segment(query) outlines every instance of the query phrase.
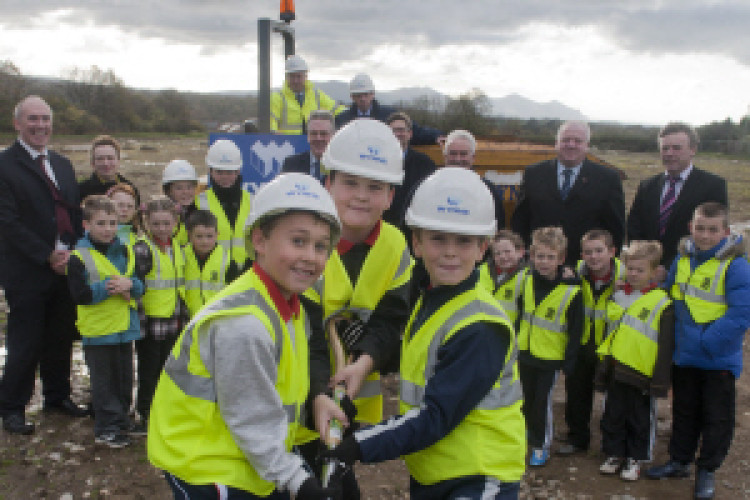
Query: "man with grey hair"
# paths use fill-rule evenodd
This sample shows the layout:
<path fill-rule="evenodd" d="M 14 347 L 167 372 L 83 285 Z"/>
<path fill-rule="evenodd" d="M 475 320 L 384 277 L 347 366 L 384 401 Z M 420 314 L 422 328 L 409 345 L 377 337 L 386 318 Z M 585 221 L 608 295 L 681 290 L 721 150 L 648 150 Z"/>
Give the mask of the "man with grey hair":
<path fill-rule="evenodd" d="M 334 118 L 332 112 L 325 110 L 317 110 L 311 112 L 308 122 L 307 129 L 307 137 L 310 148 L 309 150 L 301 153 L 289 156 L 284 161 L 282 167 L 282 173 L 297 172 L 308 174 L 316 178 L 323 184 L 325 172 L 321 164 L 321 157 L 332 137 L 334 130 Z"/>
<path fill-rule="evenodd" d="M 363 117 L 371 118 L 386 123 L 389 116 L 398 110 L 390 106 L 382 105 L 375 97 L 375 87 L 369 75 L 360 73 L 353 77 L 350 83 L 350 95 L 353 102 L 349 107 L 336 116 L 336 129 L 339 129 L 351 121 Z M 441 131 L 429 127 L 421 126 L 412 121 L 412 135 L 409 145 L 437 145 L 442 137 Z"/>
<path fill-rule="evenodd" d="M 44 410 L 77 417 L 85 416 L 88 412 L 71 401 L 70 375 L 72 343 L 77 334 L 75 327 L 75 308 L 69 292 L 65 274 L 71 248 L 82 234 L 78 185 L 71 161 L 47 148 L 52 132 L 52 110 L 40 96 L 28 96 L 15 107 L 13 122 L 19 138 L 0 154 L 0 285 L 4 288 L 9 310 L 6 342 L 7 356 L 0 387 L 0 414 L 5 432 L 28 435 L 34 431 L 34 425 L 25 421 L 25 408 L 32 396 L 38 366 L 44 397 Z"/>
<path fill-rule="evenodd" d="M 443 147 L 444 162 L 445 166 L 452 166 L 473 169 L 476 150 L 476 140 L 471 132 L 464 130 L 458 129 L 450 132 L 446 138 Z M 495 215 L 498 229 L 502 229 L 506 226 L 505 219 L 505 214 L 502 195 L 496 185 L 484 178 L 481 178 L 492 194 L 495 206 Z"/>
<path fill-rule="evenodd" d="M 699 138 L 695 130 L 687 124 L 679 122 L 671 122 L 662 128 L 658 136 L 658 144 L 664 171 L 641 181 L 638 188 L 627 219 L 628 240 L 659 240 L 663 245 L 662 265 L 669 266 L 677 253 L 679 240 L 689 233 L 688 225 L 697 206 L 706 202 L 713 201 L 728 206 L 727 184 L 723 178 L 694 166 L 693 161 L 698 148 Z"/>

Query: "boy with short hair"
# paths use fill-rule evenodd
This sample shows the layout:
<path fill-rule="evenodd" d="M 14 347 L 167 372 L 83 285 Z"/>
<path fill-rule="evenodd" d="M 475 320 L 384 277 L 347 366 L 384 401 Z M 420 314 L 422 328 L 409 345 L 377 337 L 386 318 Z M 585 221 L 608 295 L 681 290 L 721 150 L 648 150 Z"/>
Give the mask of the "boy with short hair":
<path fill-rule="evenodd" d="M 695 499 L 712 499 L 715 492 L 714 474 L 728 453 L 732 438 L 735 418 L 736 380 L 740 376 L 742 368 L 744 334 L 750 325 L 750 265 L 743 256 L 742 236 L 730 233 L 727 206 L 710 201 L 697 207 L 690 224 L 690 236 L 682 241 L 679 254 L 672 265 L 665 283 L 674 300 L 675 316 L 675 349 L 673 359 L 673 423 L 669 449 L 670 459 L 666 464 L 648 469 L 648 478 L 686 477 L 700 441 L 700 452 L 696 462 Z"/>
<path fill-rule="evenodd" d="M 520 321 L 518 338 L 519 348 L 519 367 L 524 396 L 523 409 L 527 424 L 529 445 L 531 449 L 530 466 L 543 466 L 548 462 L 553 429 L 551 392 L 561 368 L 567 377 L 573 370 L 583 328 L 583 302 L 580 292 L 580 279 L 562 277 L 567 241 L 560 227 L 544 227 L 533 231 L 530 252 L 532 271 L 526 278 L 519 301 Z"/>
<path fill-rule="evenodd" d="M 565 379 L 566 402 L 565 407 L 565 420 L 568 427 L 567 441 L 556 452 L 561 455 L 569 455 L 588 450 L 591 436 L 590 425 L 593 401 L 594 381 L 597 361 L 596 350 L 603 340 L 605 331 L 605 306 L 615 289 L 615 285 L 621 278 L 622 271 L 620 261 L 615 257 L 616 250 L 613 238 L 609 231 L 602 229 L 592 229 L 585 233 L 581 239 L 581 257 L 576 266 L 576 272 L 581 281 L 581 291 L 585 315 L 581 343 L 573 370 Z"/>
<path fill-rule="evenodd" d="M 308 353 L 309 322 L 305 310 L 300 308 L 298 296 L 318 278 L 339 235 L 340 225 L 333 202 L 317 180 L 305 174 L 290 173 L 278 177 L 259 191 L 255 197 L 247 234 L 248 245 L 252 244 L 257 257 L 253 267 L 225 288 L 195 316 L 182 333 L 167 362 L 157 388 L 149 420 L 148 457 L 153 464 L 163 470 L 176 498 L 261 498 L 284 499 L 291 493 L 297 500 L 340 499 L 340 490 L 323 487 L 307 470 L 302 459 L 291 451 L 309 393 Z M 310 393 L 315 405 L 325 404 L 330 412 L 325 419 L 334 417 L 346 423 L 346 417 L 326 395 Z"/>
<path fill-rule="evenodd" d="M 116 237 L 118 221 L 116 208 L 112 200 L 103 195 L 91 195 L 85 201 L 83 207 L 83 225 L 87 233 L 77 244 L 68 264 L 67 275 L 72 298 L 77 305 L 77 326 L 81 334 L 85 358 L 90 374 L 94 420 L 95 443 L 112 448 L 121 448 L 131 443 L 128 434 L 130 427 L 129 412 L 132 399 L 133 364 L 132 342 L 140 337 L 139 319 L 134 300 L 144 294 L 144 284 L 134 276 L 134 257 L 127 247 Z"/>
<path fill-rule="evenodd" d="M 429 277 L 429 286 L 417 303 L 406 328 L 401 346 L 400 379 L 400 415 L 354 433 L 333 450 L 322 454 L 352 464 L 356 459 L 369 464 L 403 456 L 410 473 L 410 499 L 460 498 L 517 499 L 524 469 L 525 439 L 520 382 L 516 363 L 517 349 L 512 324 L 489 292 L 479 284 L 475 266 L 487 249 L 487 237 L 494 234 L 496 225 L 491 194 L 478 175 L 470 170 L 447 166 L 431 175 L 417 188 L 406 214 L 406 222 L 411 228 L 415 254 L 422 258 Z"/>
<path fill-rule="evenodd" d="M 525 251 L 523 239 L 516 233 L 510 230 L 502 229 L 497 232 L 492 241 L 490 254 L 491 260 L 482 264 L 479 269 L 480 275 L 480 284 L 487 288 L 503 306 L 511 321 L 515 323 L 517 316 L 517 303 L 528 268 L 524 261 Z"/>
<path fill-rule="evenodd" d="M 240 274 L 236 263 L 230 259 L 226 250 L 217 244 L 217 218 L 208 210 L 195 210 L 189 217 L 186 224 L 189 243 L 182 248 L 183 254 L 183 270 L 184 284 L 181 288 L 181 292 L 191 318 L 206 302 Z"/>
<path fill-rule="evenodd" d="M 634 481 L 640 477 L 640 465 L 642 461 L 651 460 L 656 433 L 656 398 L 668 396 L 671 360 L 674 344 L 674 315 L 668 293 L 657 287 L 657 269 L 661 261 L 662 247 L 658 241 L 634 241 L 621 253 L 626 269 L 626 283 L 620 284 L 606 305 L 608 335 L 596 351 L 603 359 L 597 378 L 597 385 L 606 391 L 606 402 L 601 424 L 603 452 L 607 458 L 600 468 L 601 474 L 614 474 L 618 472 L 623 480 Z"/>

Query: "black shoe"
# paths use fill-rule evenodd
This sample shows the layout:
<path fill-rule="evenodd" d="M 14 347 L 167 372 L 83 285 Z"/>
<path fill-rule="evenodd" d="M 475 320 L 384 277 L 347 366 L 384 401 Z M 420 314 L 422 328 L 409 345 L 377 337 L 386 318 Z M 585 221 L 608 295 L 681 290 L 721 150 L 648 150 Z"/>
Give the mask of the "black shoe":
<path fill-rule="evenodd" d="M 562 456 L 570 456 L 576 454 L 583 453 L 587 451 L 587 449 L 577 446 L 571 443 L 565 443 L 556 450 L 556 454 Z"/>
<path fill-rule="evenodd" d="M 146 421 L 141 420 L 137 422 L 134 421 L 129 424 L 126 432 L 131 436 L 146 436 L 148 427 Z"/>
<path fill-rule="evenodd" d="M 28 435 L 32 434 L 34 431 L 34 424 L 26 422 L 23 414 L 13 413 L 15 414 L 10 414 L 3 417 L 3 429 L 8 432 L 13 434 Z"/>
<path fill-rule="evenodd" d="M 79 418 L 88 416 L 89 412 L 85 407 L 81 407 L 74 403 L 69 397 L 59 402 L 53 403 L 45 403 L 43 410 L 44 412 L 53 413 L 57 413 Z"/>
<path fill-rule="evenodd" d="M 698 500 L 708 500 L 714 498 L 715 488 L 714 473 L 705 469 L 697 468 L 694 491 L 694 498 Z"/>
<path fill-rule="evenodd" d="M 95 444 L 105 446 L 113 449 L 117 449 L 125 447 L 131 444 L 129 437 L 125 434 L 117 432 L 108 432 L 95 436 Z"/>
<path fill-rule="evenodd" d="M 690 473 L 690 468 L 689 464 L 680 462 L 675 460 L 669 460 L 668 462 L 662 465 L 649 468 L 646 472 L 646 476 L 650 479 L 675 478 L 681 478 L 688 477 Z"/>

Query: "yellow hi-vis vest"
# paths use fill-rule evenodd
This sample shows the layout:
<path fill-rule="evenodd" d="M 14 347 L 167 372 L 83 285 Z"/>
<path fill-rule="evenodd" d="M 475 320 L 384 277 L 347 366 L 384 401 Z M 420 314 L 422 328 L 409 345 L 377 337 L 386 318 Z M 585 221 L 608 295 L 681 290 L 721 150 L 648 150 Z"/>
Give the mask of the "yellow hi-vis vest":
<path fill-rule="evenodd" d="M 229 265 L 229 260 L 227 252 L 221 246 L 217 245 L 206 260 L 202 269 L 199 264 L 192 245 L 183 246 L 183 270 L 184 283 L 180 290 L 191 317 L 226 285 L 226 272 Z"/>
<path fill-rule="evenodd" d="M 107 335 L 127 330 L 130 323 L 130 307 L 135 308 L 135 301 L 129 301 L 118 295 L 113 295 L 96 304 L 77 305 L 77 316 L 76 325 L 81 335 L 85 337 L 93 337 Z M 93 248 L 78 248 L 71 253 L 77 256 L 84 265 L 87 273 L 87 280 L 89 284 L 100 282 L 111 276 L 132 276 L 134 268 L 134 259 L 132 253 L 128 248 L 128 261 L 126 271 L 123 275 L 109 259 Z"/>
<path fill-rule="evenodd" d="M 666 292 L 660 289 L 654 289 L 639 298 L 626 310 L 612 301 L 606 308 L 615 308 L 615 313 L 607 312 L 610 317 L 620 314 L 621 318 L 615 322 L 611 332 L 598 348 L 596 353 L 602 356 L 610 355 L 621 363 L 630 367 L 648 377 L 652 376 L 657 357 L 658 347 L 659 324 L 662 313 L 672 302 Z"/>
<path fill-rule="evenodd" d="M 182 252 L 173 239 L 172 244 L 172 255 L 163 252 L 159 246 L 154 244 L 146 237 L 140 238 L 149 246 L 152 259 L 151 271 L 145 275 L 145 291 L 142 301 L 146 316 L 158 318 L 171 318 L 177 306 L 177 299 L 182 282 L 181 271 L 182 267 L 181 260 Z"/>
<path fill-rule="evenodd" d="M 478 266 L 479 276 L 478 281 L 481 286 L 491 293 L 493 293 L 495 289 L 495 283 L 490 270 L 488 262 L 483 262 Z"/>
<path fill-rule="evenodd" d="M 246 191 L 242 189 L 241 202 L 233 228 L 212 188 L 208 189 L 196 196 L 195 204 L 198 209 L 208 210 L 216 216 L 218 223 L 218 236 L 217 243 L 225 249 L 239 266 L 243 266 L 250 255 L 245 245 L 245 232 L 249 222 L 249 218 L 252 206 L 252 196 Z"/>
<path fill-rule="evenodd" d="M 615 258 L 611 281 L 595 301 L 594 294 L 590 281 L 586 279 L 581 279 L 581 290 L 584 307 L 584 328 L 580 343 L 585 346 L 589 341 L 593 324 L 595 346 L 600 346 L 605 336 L 606 320 L 606 312 L 607 302 L 614 290 L 614 284 L 622 278 L 622 268 L 620 260 Z M 584 261 L 580 260 L 576 266 L 576 270 L 579 276 L 583 268 Z"/>
<path fill-rule="evenodd" d="M 567 311 L 576 294 L 580 292 L 580 286 L 574 285 L 558 284 L 542 301 L 539 305 L 534 304 L 533 278 L 530 273 L 525 280 L 523 294 L 523 307 L 518 337 L 519 349 L 528 351 L 536 358 L 547 360 L 563 360 L 568 340 L 567 325 Z"/>
<path fill-rule="evenodd" d="M 358 276 L 356 284 L 352 284 L 338 252 L 332 252 L 321 277 L 312 288 L 305 292 L 306 296 L 322 306 L 324 324 L 338 316 L 358 319 L 366 323 L 374 310 L 387 291 L 399 288 L 409 281 L 414 263 L 403 235 L 398 229 L 383 221 L 376 241 L 368 253 Z M 379 372 L 373 372 L 364 382 L 354 402 L 358 410 L 357 420 L 373 424 L 380 422 L 383 417 L 383 404 Z M 335 366 L 331 355 L 331 363 L 333 372 L 340 368 Z"/>
<path fill-rule="evenodd" d="M 312 111 L 323 109 L 328 110 L 337 115 L 344 108 L 337 108 L 334 100 L 314 86 L 312 82 L 306 81 L 305 86 L 303 105 L 300 107 L 295 95 L 285 80 L 281 91 L 272 93 L 270 106 L 271 120 L 271 130 L 281 134 L 300 135 L 304 133 L 303 124 L 307 122 Z"/>
<path fill-rule="evenodd" d="M 526 449 L 525 422 L 521 411 L 522 394 L 517 365 L 518 352 L 513 327 L 502 309 L 498 307 L 492 296 L 479 285 L 449 300 L 433 314 L 413 333 L 411 326 L 421 306 L 421 298 L 413 311 L 403 337 L 400 370 L 400 413 L 406 414 L 413 409 L 417 411 L 424 402 L 425 388 L 436 369 L 438 349 L 448 341 L 459 330 L 471 324 L 482 321 L 505 325 L 512 334 L 503 370 L 490 391 L 452 432 L 426 449 L 404 456 L 410 474 L 421 484 L 429 485 L 459 477 L 478 475 L 490 476 L 506 482 L 519 481 L 524 472 L 524 460 Z"/>
<path fill-rule="evenodd" d="M 303 311 L 285 325 L 262 281 L 251 269 L 228 286 L 188 324 L 175 345 L 167 361 L 156 389 L 151 409 L 147 442 L 148 457 L 152 464 L 192 484 L 223 484 L 265 497 L 274 490 L 274 485 L 260 477 L 233 438 L 220 413 L 214 382 L 200 355 L 200 336 L 206 332 L 208 323 L 233 316 L 252 315 L 262 322 L 275 345 L 275 361 L 277 369 L 275 386 L 286 413 L 287 423 L 286 449 L 291 450 L 298 424 L 309 389 L 308 352 L 309 323 Z"/>
<path fill-rule="evenodd" d="M 503 308 L 508 316 L 511 322 L 515 323 L 518 316 L 518 309 L 517 300 L 520 296 L 522 292 L 524 280 L 529 272 L 528 268 L 524 268 L 508 279 L 495 290 L 493 295 Z"/>
<path fill-rule="evenodd" d="M 178 245 L 183 246 L 189 244 L 189 238 L 184 221 L 180 221 L 177 226 L 173 238 L 177 243 Z"/>
<path fill-rule="evenodd" d="M 728 308 L 725 293 L 725 276 L 732 259 L 721 260 L 714 258 L 709 259 L 692 271 L 689 256 L 684 256 L 678 261 L 674 283 L 671 289 L 671 297 L 676 300 L 684 300 L 694 321 L 699 324 L 704 324 L 712 322 L 724 315 Z"/>

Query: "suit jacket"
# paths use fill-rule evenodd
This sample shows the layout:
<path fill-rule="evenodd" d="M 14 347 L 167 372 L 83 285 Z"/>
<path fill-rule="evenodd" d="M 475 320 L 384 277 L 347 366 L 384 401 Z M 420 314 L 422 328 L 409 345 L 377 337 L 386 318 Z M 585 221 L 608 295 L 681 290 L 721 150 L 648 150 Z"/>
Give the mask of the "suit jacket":
<path fill-rule="evenodd" d="M 54 202 L 44 175 L 21 144 L 17 141 L 0 153 L 0 284 L 7 289 L 42 290 L 52 285 L 57 276 L 50 267 L 47 259 L 55 247 L 57 232 Z M 61 196 L 68 205 L 76 238 L 82 235 L 79 190 L 72 164 L 68 159 L 48 149 L 48 159 L 58 184 Z"/>
<path fill-rule="evenodd" d="M 425 126 L 421 126 L 412 121 L 412 137 L 410 141 L 410 145 L 433 145 L 437 143 L 437 138 L 442 134 L 439 130 Z M 377 99 L 373 99 L 369 117 L 385 123 L 388 117 L 398 109 L 390 106 L 380 104 Z M 353 120 L 359 118 L 356 105 L 353 103 L 346 109 L 334 117 L 337 130 Z"/>
<path fill-rule="evenodd" d="M 311 158 L 311 153 L 308 151 L 288 156 L 283 161 L 281 173 L 297 172 L 299 173 L 310 174 Z M 323 182 L 323 177 L 322 175 L 317 179 Z"/>
<path fill-rule="evenodd" d="M 511 228 L 524 238 L 528 246 L 533 229 L 550 226 L 561 226 L 568 240 L 566 263 L 572 265 L 580 258 L 580 239 L 585 232 L 592 229 L 606 229 L 612 234 L 616 248 L 621 249 L 625 231 L 625 218 L 624 197 L 621 179 L 616 171 L 600 164 L 585 160 L 567 198 L 563 200 L 560 194 L 557 173 L 557 158 L 526 167 L 520 187 L 519 199 L 512 218 Z"/>
<path fill-rule="evenodd" d="M 627 232 L 629 241 L 642 240 L 659 240 L 663 246 L 662 264 L 668 267 L 676 255 L 680 238 L 689 234 L 689 223 L 696 207 L 704 202 L 715 201 L 728 206 L 727 184 L 723 178 L 694 166 L 673 205 L 664 236 L 659 236 L 659 218 L 662 192 L 666 178 L 665 173 L 659 173 L 640 182 L 627 219 Z"/>
<path fill-rule="evenodd" d="M 382 219 L 403 230 L 405 212 L 416 188 L 423 180 L 434 172 L 437 168 L 433 161 L 426 155 L 410 148 L 407 148 L 404 158 L 404 179 L 401 185 L 395 187 L 394 197 L 389 209 L 384 212 Z"/>

